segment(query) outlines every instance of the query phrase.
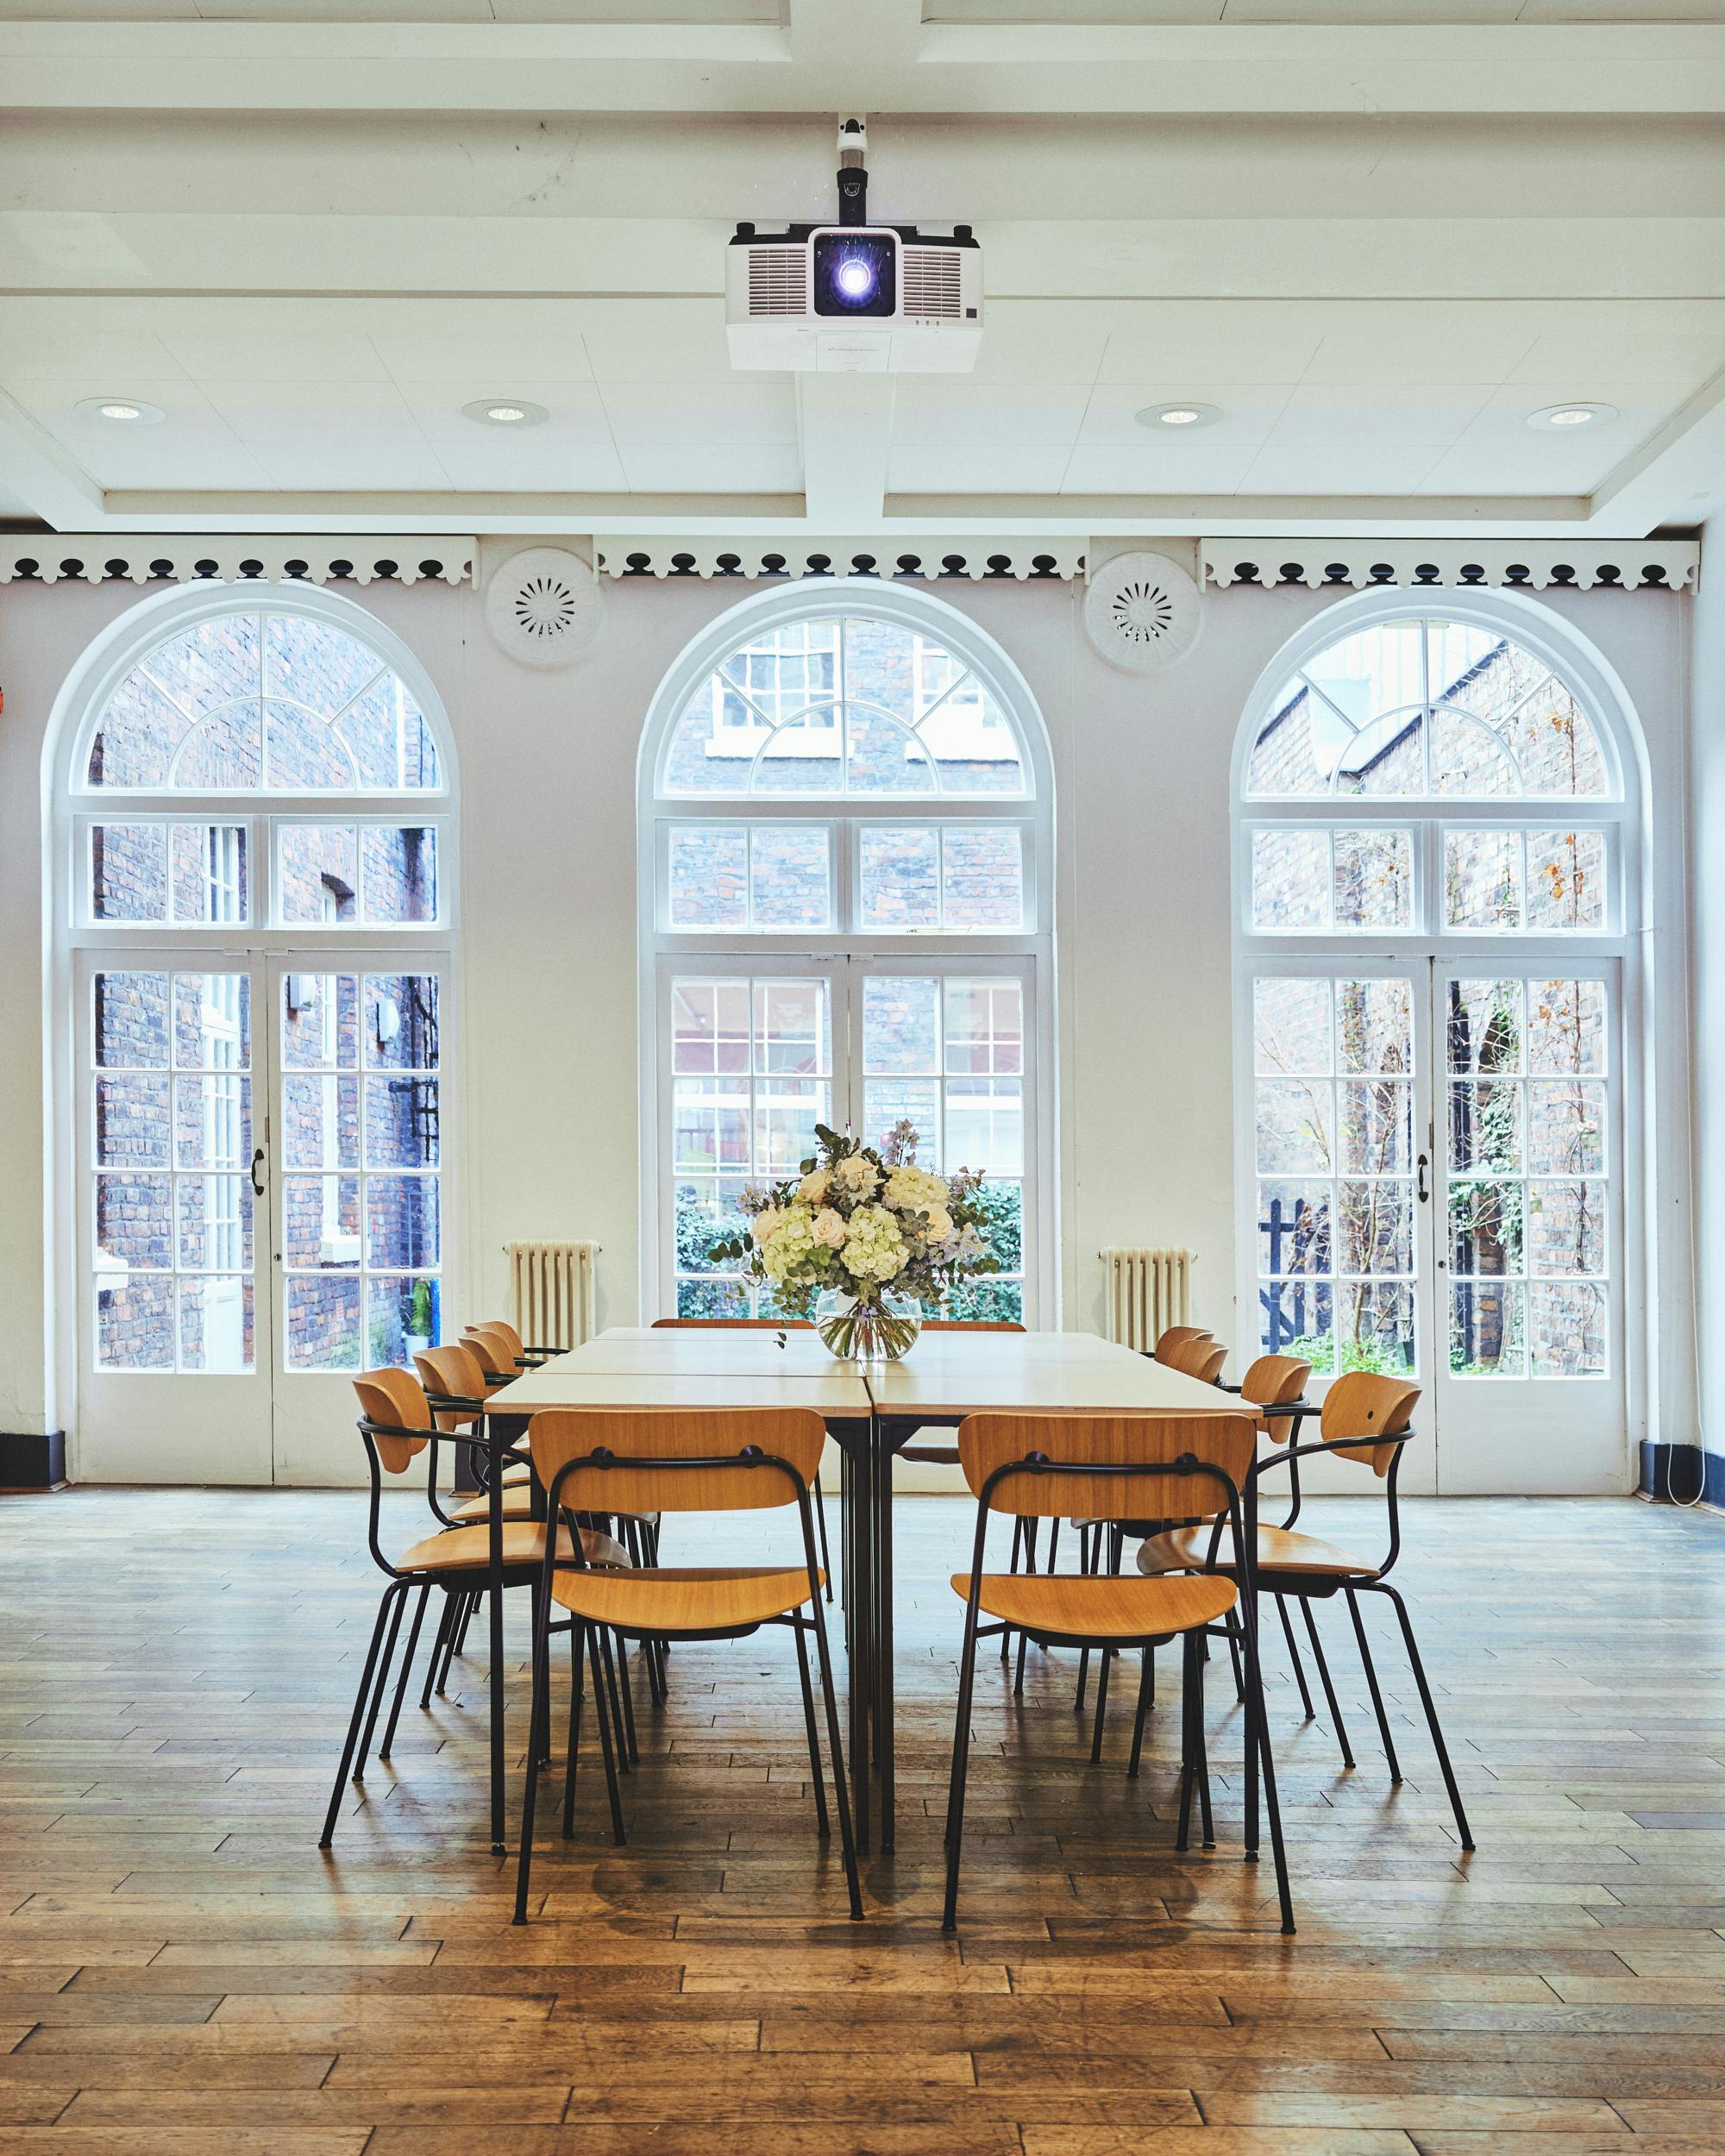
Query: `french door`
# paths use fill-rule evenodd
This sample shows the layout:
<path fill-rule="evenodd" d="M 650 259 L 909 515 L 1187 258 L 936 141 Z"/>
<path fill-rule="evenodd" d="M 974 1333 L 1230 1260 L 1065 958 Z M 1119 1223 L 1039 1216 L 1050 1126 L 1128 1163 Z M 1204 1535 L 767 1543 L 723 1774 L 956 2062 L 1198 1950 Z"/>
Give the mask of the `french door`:
<path fill-rule="evenodd" d="M 1252 1083 L 1249 1114 L 1253 1285 L 1261 1350 L 1301 1355 L 1321 1380 L 1355 1368 L 1408 1373 L 1425 1391 L 1402 1487 L 1456 1494 L 1619 1491 L 1628 1454 L 1623 1321 L 1622 1027 L 1617 961 L 1521 959 L 1499 950 L 1402 962 L 1296 958 L 1260 962 L 1251 981 Z"/>
<path fill-rule="evenodd" d="M 853 1131 L 864 1144 L 879 1144 L 902 1121 L 917 1130 L 919 1163 L 939 1173 L 967 1166 L 984 1171 L 1000 1270 L 968 1289 L 964 1314 L 1033 1319 L 1034 1279 L 1042 1224 L 1036 1177 L 1036 971 L 1033 959 L 943 956 L 926 959 L 866 956 L 706 962 L 680 956 L 662 960 L 660 986 L 660 1304 L 664 1312 L 685 1315 L 750 1315 L 761 1294 L 706 1256 L 712 1244 L 743 1227 L 737 1199 L 746 1186 L 784 1180 L 814 1150 L 816 1122 Z"/>
<path fill-rule="evenodd" d="M 247 1483 L 353 1482 L 359 1471 L 350 1379 L 360 1369 L 408 1360 L 413 1347 L 439 1338 L 442 1280 L 443 965 L 417 952 L 260 953 L 204 947 L 85 953 L 79 961 L 75 1027 L 78 1076 L 79 1475 L 85 1479 Z"/>

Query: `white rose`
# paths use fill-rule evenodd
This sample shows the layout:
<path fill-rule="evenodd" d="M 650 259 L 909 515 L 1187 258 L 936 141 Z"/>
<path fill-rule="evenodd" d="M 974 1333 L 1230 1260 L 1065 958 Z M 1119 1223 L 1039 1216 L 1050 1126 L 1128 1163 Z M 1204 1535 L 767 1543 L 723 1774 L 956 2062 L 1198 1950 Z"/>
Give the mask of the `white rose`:
<path fill-rule="evenodd" d="M 846 1223 L 840 1214 L 831 1208 L 822 1208 L 814 1217 L 812 1232 L 816 1244 L 837 1250 L 844 1244 L 848 1232 Z"/>
<path fill-rule="evenodd" d="M 954 1225 L 949 1213 L 941 1208 L 936 1207 L 929 1211 L 925 1240 L 931 1244 L 944 1244 L 951 1239 L 954 1233 Z"/>
<path fill-rule="evenodd" d="M 798 1197 L 808 1205 L 818 1206 L 824 1203 L 828 1194 L 831 1179 L 828 1170 L 823 1168 L 816 1169 L 801 1179 L 798 1187 Z"/>
<path fill-rule="evenodd" d="M 782 1224 L 786 1214 L 779 1208 L 768 1205 L 756 1215 L 751 1225 L 751 1235 L 757 1247 L 764 1247 Z"/>

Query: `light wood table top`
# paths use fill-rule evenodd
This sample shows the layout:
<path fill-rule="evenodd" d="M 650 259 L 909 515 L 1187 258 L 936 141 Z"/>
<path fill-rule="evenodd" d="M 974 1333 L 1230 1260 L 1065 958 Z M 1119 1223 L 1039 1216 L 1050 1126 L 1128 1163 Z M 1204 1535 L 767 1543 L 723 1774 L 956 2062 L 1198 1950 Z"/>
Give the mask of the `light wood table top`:
<path fill-rule="evenodd" d="M 559 1359 L 581 1373 L 774 1374 L 815 1378 L 843 1374 L 856 1376 L 856 1366 L 837 1361 L 812 1331 L 771 1332 L 753 1330 L 612 1328 Z"/>
<path fill-rule="evenodd" d="M 869 1366 L 866 1374 L 874 1405 L 881 1415 L 955 1417 L 986 1410 L 1042 1413 L 1239 1413 L 1238 1401 L 1214 1387 L 1095 1337 L 1060 1333 L 977 1334 L 925 1332 L 908 1357 L 899 1362 Z"/>
<path fill-rule="evenodd" d="M 811 1408 L 825 1417 L 867 1419 L 870 1406 L 868 1390 L 855 1371 L 828 1358 L 825 1371 L 788 1374 L 762 1360 L 760 1369 L 706 1369 L 668 1365 L 621 1370 L 594 1369 L 581 1363 L 582 1351 L 575 1351 L 528 1373 L 490 1395 L 485 1405 L 488 1413 L 529 1415 L 549 1408 L 588 1407 L 617 1409 L 758 1409 L 790 1407 Z"/>

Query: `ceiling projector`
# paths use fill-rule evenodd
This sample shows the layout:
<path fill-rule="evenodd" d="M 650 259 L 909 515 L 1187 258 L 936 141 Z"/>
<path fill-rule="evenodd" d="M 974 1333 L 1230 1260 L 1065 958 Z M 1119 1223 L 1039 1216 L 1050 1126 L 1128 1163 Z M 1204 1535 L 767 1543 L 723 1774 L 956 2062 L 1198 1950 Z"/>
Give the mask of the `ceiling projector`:
<path fill-rule="evenodd" d="M 739 223 L 726 254 L 726 326 L 731 363 L 737 368 L 856 373 L 942 373 L 971 371 L 980 342 L 982 312 L 981 250 L 968 225 L 957 225 L 950 236 L 925 235 L 915 227 L 866 223 L 866 135 L 861 121 L 850 118 L 839 128 L 838 216 L 833 225 L 792 225 L 783 232 L 761 234 L 752 223 Z"/>

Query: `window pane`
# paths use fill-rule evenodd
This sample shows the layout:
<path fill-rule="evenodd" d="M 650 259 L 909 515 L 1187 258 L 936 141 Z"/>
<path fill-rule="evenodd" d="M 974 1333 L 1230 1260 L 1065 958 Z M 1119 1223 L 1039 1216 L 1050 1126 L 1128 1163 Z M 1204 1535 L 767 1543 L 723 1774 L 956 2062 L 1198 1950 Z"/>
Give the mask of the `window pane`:
<path fill-rule="evenodd" d="M 1515 1073 L 1522 1069 L 1523 985 L 1519 980 L 1453 980 L 1448 985 L 1446 1031 L 1449 1069 L 1455 1073 Z"/>
<path fill-rule="evenodd" d="M 253 1264 L 253 1191 L 249 1175 L 208 1173 L 176 1177 L 177 1262 L 182 1272 L 250 1270 Z"/>
<path fill-rule="evenodd" d="M 1334 1265 L 1331 1232 L 1330 1183 L 1265 1178 L 1258 1184 L 1258 1269 L 1261 1275 L 1330 1273 Z"/>
<path fill-rule="evenodd" d="M 827 1074 L 831 1069 L 829 998 L 825 981 L 772 980 L 756 983 L 755 1068 L 757 1072 L 780 1074 Z"/>
<path fill-rule="evenodd" d="M 1605 1269 L 1605 1219 L 1606 1186 L 1602 1182 L 1577 1180 L 1534 1182 L 1528 1187 L 1527 1270 L 1533 1275 L 1551 1277 L 1568 1275 L 1598 1275 Z"/>
<path fill-rule="evenodd" d="M 361 1257 L 361 1183 L 358 1175 L 285 1175 L 282 1180 L 284 1225 L 284 1263 L 290 1269 L 358 1269 Z"/>
<path fill-rule="evenodd" d="M 367 1076 L 365 1080 L 365 1163 L 367 1168 L 436 1168 L 440 1161 L 440 1110 L 438 1078 L 430 1076 Z M 350 1087 L 350 1079 L 324 1081 Z M 431 1261 L 411 1261 L 411 1269 Z"/>
<path fill-rule="evenodd" d="M 1466 830 L 1449 830 L 1445 834 L 1446 926 L 1496 931 L 1521 929 L 1525 921 L 1522 862 L 1523 835 L 1518 830 L 1497 828 Z"/>
<path fill-rule="evenodd" d="M 949 979 L 945 985 L 946 1067 L 949 1072 L 1017 1074 L 1024 1069 L 1023 987 L 1016 978 L 996 978 L 969 981 Z"/>
<path fill-rule="evenodd" d="M 1531 929 L 1601 932 L 1606 928 L 1606 837 L 1601 830 L 1564 831 L 1534 830 L 1527 832 L 1527 924 Z"/>
<path fill-rule="evenodd" d="M 1449 1245 L 1451 1270 L 1457 1276 L 1519 1276 L 1525 1273 L 1523 1186 L 1518 1181 L 1452 1181 L 1450 1190 Z"/>
<path fill-rule="evenodd" d="M 1450 1368 L 1454 1374 L 1472 1376 L 1523 1376 L 1527 1370 L 1525 1332 L 1526 1288 L 1521 1283 L 1482 1279 L 1456 1282 L 1452 1289 Z"/>
<path fill-rule="evenodd" d="M 352 1370 L 361 1368 L 362 1283 L 355 1275 L 326 1274 L 288 1277 L 285 1286 L 288 1337 L 285 1359 L 288 1369 Z"/>
<path fill-rule="evenodd" d="M 285 976 L 283 985 L 282 1062 L 287 1068 L 306 1069 L 353 1069 L 359 1062 L 359 982 L 353 974 L 292 973 Z"/>
<path fill-rule="evenodd" d="M 1413 1063 L 1411 990 L 1406 978 L 1341 979 L 1335 983 L 1339 1069 L 1346 1072 L 1393 1075 L 1408 1073 Z"/>
<path fill-rule="evenodd" d="M 166 1075 L 129 1075 L 98 1076 L 95 1085 L 95 1161 L 104 1167 L 168 1168 L 170 1162 L 169 1081 Z"/>
<path fill-rule="evenodd" d="M 439 1060 L 439 981 L 436 975 L 367 975 L 364 979 L 362 1039 L 364 1062 L 369 1069 L 436 1069 Z"/>
<path fill-rule="evenodd" d="M 1412 923 L 1412 863 L 1411 833 L 1406 830 L 1339 830 L 1334 832 L 1334 925 L 1339 929 L 1407 929 Z"/>
<path fill-rule="evenodd" d="M 183 1277 L 179 1285 L 179 1366 L 184 1370 L 238 1374 L 251 1370 L 254 1363 L 254 1327 L 252 1282 L 242 1275 Z"/>
<path fill-rule="evenodd" d="M 365 1305 L 367 1315 L 367 1363 L 369 1367 L 411 1367 L 411 1355 L 441 1341 L 441 1282 L 434 1275 L 373 1275 L 365 1282 Z"/>
<path fill-rule="evenodd" d="M 1607 1167 L 1605 1138 L 1606 1090 L 1603 1084 L 1580 1081 L 1532 1081 L 1527 1086 L 1527 1167 L 1535 1175 L 1598 1174 Z"/>
<path fill-rule="evenodd" d="M 242 824 L 174 824 L 172 828 L 172 913 L 177 922 L 216 924 L 247 922 L 250 918 L 247 830 Z"/>
<path fill-rule="evenodd" d="M 1414 1294 L 1411 1287 L 1395 1281 L 1377 1279 L 1337 1282 L 1334 1289 L 1342 1371 L 1365 1370 L 1403 1376 L 1414 1367 Z"/>
<path fill-rule="evenodd" d="M 217 1071 L 200 1075 L 179 1075 L 174 1079 L 176 1142 L 175 1164 L 183 1169 L 204 1168 L 249 1169 L 252 1151 L 250 1079 L 236 1072 Z"/>
<path fill-rule="evenodd" d="M 748 924 L 748 834 L 745 827 L 673 826 L 668 839 L 668 924 L 674 930 L 745 929 Z"/>
<path fill-rule="evenodd" d="M 1331 925 L 1332 875 L 1330 835 L 1324 828 L 1289 828 L 1256 830 L 1252 836 L 1252 925 L 1259 931 L 1321 931 Z"/>
<path fill-rule="evenodd" d="M 825 824 L 755 826 L 749 833 L 750 904 L 753 928 L 761 931 L 802 929 L 825 930 L 831 925 L 829 830 Z"/>
<path fill-rule="evenodd" d="M 1412 1170 L 1412 1087 L 1404 1082 L 1380 1080 L 1345 1083 L 1339 1088 L 1340 1166 L 1344 1173 L 1371 1175 L 1407 1174 Z"/>
<path fill-rule="evenodd" d="M 949 932 L 972 930 L 1007 932 L 1021 930 L 1024 919 L 1021 833 L 1015 825 L 945 828 L 943 831 L 943 925 Z"/>
<path fill-rule="evenodd" d="M 349 1169 L 359 1166 L 360 1126 L 360 1080 L 356 1077 L 329 1073 L 308 1075 L 285 1074 L 282 1079 L 283 1127 L 281 1144 L 283 1165 L 288 1169 Z"/>
<path fill-rule="evenodd" d="M 1600 1284 L 1578 1281 L 1533 1282 L 1528 1288 L 1528 1326 L 1532 1373 L 1536 1377 L 1598 1376 L 1606 1375 L 1608 1310 L 1605 1288 Z"/>
<path fill-rule="evenodd" d="M 1458 1174 L 1518 1174 L 1523 1167 L 1522 1088 L 1519 1081 L 1451 1083 L 1448 1132 L 1449 1156 L 1452 1171 Z"/>
<path fill-rule="evenodd" d="M 750 1067 L 750 989 L 746 979 L 708 981 L 684 980 L 674 983 L 672 999 L 673 1068 L 679 1074 L 747 1073 Z"/>
<path fill-rule="evenodd" d="M 934 979 L 903 979 L 871 975 L 864 982 L 864 1069 L 870 1075 L 938 1075 L 941 1069 L 940 1047 L 939 982 Z"/>
<path fill-rule="evenodd" d="M 122 1265 L 110 1263 L 107 1253 L 99 1246 L 96 1253 L 96 1362 L 105 1369 L 172 1369 L 174 1363 L 174 1284 L 172 1275 L 128 1273 Z"/>
<path fill-rule="evenodd" d="M 1254 984 L 1254 1037 L 1256 1068 L 1261 1072 L 1330 1074 L 1333 1067 L 1331 985 L 1328 980 L 1261 977 Z"/>
<path fill-rule="evenodd" d="M 95 1238 L 102 1255 L 133 1270 L 170 1270 L 173 1263 L 172 1178 L 165 1173 L 99 1173 L 95 1176 Z"/>
<path fill-rule="evenodd" d="M 93 826 L 90 831 L 91 918 L 100 921 L 160 921 L 166 918 L 168 893 L 167 833 L 160 824 L 122 824 Z"/>
<path fill-rule="evenodd" d="M 368 922 L 392 924 L 433 922 L 438 918 L 437 850 L 436 830 L 429 826 L 362 826 L 360 836 L 361 917 Z"/>
<path fill-rule="evenodd" d="M 390 1272 L 436 1269 L 440 1263 L 439 1179 L 432 1175 L 375 1175 L 366 1177 L 364 1261 L 367 1268 Z"/>
<path fill-rule="evenodd" d="M 1277 1175 L 1328 1172 L 1333 1165 L 1333 1086 L 1327 1081 L 1259 1080 L 1256 1090 L 1256 1159 L 1259 1173 Z"/>
<path fill-rule="evenodd" d="M 1335 1271 L 1346 1275 L 1412 1275 L 1415 1269 L 1414 1250 L 1414 1190 L 1410 1179 L 1382 1177 L 1367 1180 L 1345 1180 L 1338 1186 Z"/>
<path fill-rule="evenodd" d="M 891 931 L 933 930 L 940 926 L 942 901 L 939 831 L 933 825 L 892 826 L 862 825 L 859 836 L 862 927 Z"/>
<path fill-rule="evenodd" d="M 1528 982 L 1528 1070 L 1536 1075 L 1602 1075 L 1607 1068 L 1605 983 L 1598 979 Z"/>
<path fill-rule="evenodd" d="M 174 1067 L 181 1070 L 238 1070 L 250 1064 L 249 976 L 235 973 L 178 974 L 174 976 Z"/>
<path fill-rule="evenodd" d="M 354 923 L 358 918 L 359 865 L 357 830 L 354 825 L 290 824 L 280 827 L 278 846 L 278 918 L 285 924 Z"/>

